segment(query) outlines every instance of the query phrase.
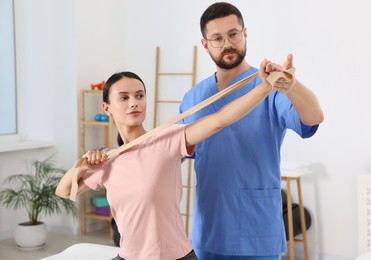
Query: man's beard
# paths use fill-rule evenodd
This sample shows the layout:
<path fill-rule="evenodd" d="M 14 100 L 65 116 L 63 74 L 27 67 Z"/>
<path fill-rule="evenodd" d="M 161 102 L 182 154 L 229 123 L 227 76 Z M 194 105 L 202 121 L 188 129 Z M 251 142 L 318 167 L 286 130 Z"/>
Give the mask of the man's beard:
<path fill-rule="evenodd" d="M 226 49 L 220 54 L 221 58 L 219 58 L 213 57 L 210 53 L 210 56 L 218 67 L 222 68 L 227 70 L 232 69 L 236 67 L 241 64 L 241 63 L 244 59 L 246 55 L 246 47 L 244 50 L 240 51 L 237 50 L 233 48 L 228 48 L 230 49 Z M 235 62 L 229 63 L 223 60 L 223 55 L 224 57 L 225 53 L 236 53 L 238 56 L 236 60 L 234 61 Z"/>

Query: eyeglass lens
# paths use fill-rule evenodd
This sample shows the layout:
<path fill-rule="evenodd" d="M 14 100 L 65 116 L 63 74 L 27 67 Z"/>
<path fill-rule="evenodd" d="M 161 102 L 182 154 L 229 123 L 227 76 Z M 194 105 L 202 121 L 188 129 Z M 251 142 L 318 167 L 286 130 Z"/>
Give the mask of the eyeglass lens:
<path fill-rule="evenodd" d="M 241 41 L 242 39 L 242 34 L 243 30 L 234 30 L 228 33 L 228 37 L 224 37 L 220 35 L 216 35 L 212 37 L 209 41 L 210 41 L 212 46 L 216 48 L 220 48 L 220 47 L 224 46 L 226 38 L 228 38 L 229 42 L 235 44 Z"/>

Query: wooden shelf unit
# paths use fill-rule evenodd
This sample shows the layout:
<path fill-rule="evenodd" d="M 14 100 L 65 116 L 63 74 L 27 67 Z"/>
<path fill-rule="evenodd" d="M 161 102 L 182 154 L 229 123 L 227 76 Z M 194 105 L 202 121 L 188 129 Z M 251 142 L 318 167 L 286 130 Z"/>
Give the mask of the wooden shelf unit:
<path fill-rule="evenodd" d="M 81 90 L 80 93 L 80 156 L 86 153 L 88 149 L 86 147 L 87 143 L 86 138 L 86 126 L 95 127 L 104 127 L 104 143 L 105 147 L 110 148 L 114 148 L 114 144 L 115 140 L 114 133 L 115 126 L 112 118 L 110 116 L 108 122 L 104 122 L 91 120 L 86 120 L 86 95 L 97 95 L 101 100 L 102 96 L 102 90 Z M 113 216 L 106 216 L 95 214 L 95 212 L 87 212 L 87 197 L 85 192 L 81 196 L 81 234 L 86 236 L 87 230 L 87 219 L 101 220 L 107 222 L 110 232 L 110 236 L 112 239 L 113 232 L 109 225 Z M 98 110 L 95 107 L 91 109 Z"/>

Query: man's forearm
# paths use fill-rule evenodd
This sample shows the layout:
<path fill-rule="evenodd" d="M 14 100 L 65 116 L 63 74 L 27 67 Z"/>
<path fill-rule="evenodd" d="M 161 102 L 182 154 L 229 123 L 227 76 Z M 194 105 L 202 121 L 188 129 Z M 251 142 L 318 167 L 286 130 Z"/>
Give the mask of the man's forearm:
<path fill-rule="evenodd" d="M 286 94 L 292 103 L 295 109 L 299 115 L 302 123 L 306 125 L 311 126 L 322 123 L 324 119 L 324 115 L 318 100 L 316 96 L 310 89 L 306 88 L 303 84 L 296 80 L 294 84 L 295 84 L 293 90 Z"/>

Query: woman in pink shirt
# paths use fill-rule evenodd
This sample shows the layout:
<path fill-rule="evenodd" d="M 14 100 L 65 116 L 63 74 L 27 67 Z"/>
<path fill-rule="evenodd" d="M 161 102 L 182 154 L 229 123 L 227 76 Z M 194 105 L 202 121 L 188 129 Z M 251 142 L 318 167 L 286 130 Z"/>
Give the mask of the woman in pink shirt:
<path fill-rule="evenodd" d="M 81 172 L 78 177 L 78 195 L 89 189 L 98 190 L 105 187 L 112 214 L 117 224 L 121 236 L 119 256 L 115 259 L 163 260 L 168 259 L 197 259 L 185 231 L 180 210 L 180 203 L 182 194 L 181 163 L 183 157 L 192 155 L 196 144 L 245 116 L 271 92 L 272 88 L 266 80 L 268 74 L 272 71 L 281 70 L 280 66 L 265 60 L 261 64 L 260 75 L 264 82 L 243 96 L 226 105 L 222 109 L 191 124 L 185 125 L 178 124 L 170 126 L 111 160 L 107 160 L 107 155 L 98 151 L 89 151 L 84 156 L 89 164 L 89 169 Z M 146 91 L 143 81 L 135 74 L 131 72 L 122 72 L 112 75 L 106 82 L 103 93 L 103 109 L 105 113 L 113 118 L 123 143 L 128 143 L 146 133 L 143 124 L 146 114 Z M 67 199 L 70 194 L 72 169 L 64 175 L 57 188 L 56 194 Z M 286 82 L 289 88 L 292 82 Z"/>

